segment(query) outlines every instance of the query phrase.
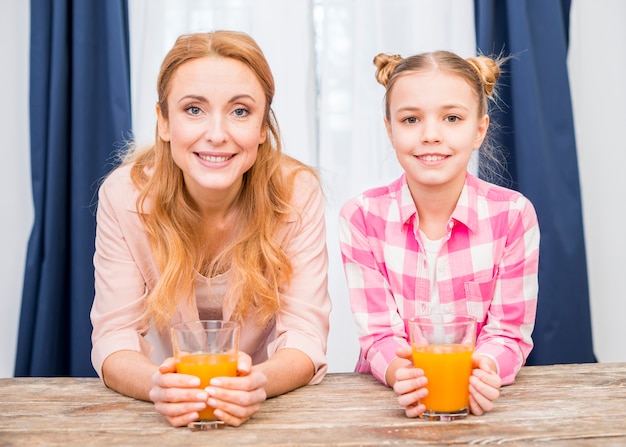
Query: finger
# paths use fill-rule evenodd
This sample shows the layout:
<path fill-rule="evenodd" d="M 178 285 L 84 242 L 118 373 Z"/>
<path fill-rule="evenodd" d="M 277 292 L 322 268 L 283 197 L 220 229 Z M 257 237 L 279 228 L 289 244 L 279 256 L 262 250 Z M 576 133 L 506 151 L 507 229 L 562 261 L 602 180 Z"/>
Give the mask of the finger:
<path fill-rule="evenodd" d="M 249 419 L 249 417 L 242 418 L 234 416 L 219 409 L 215 409 L 214 413 L 217 418 L 227 424 L 232 426 L 237 427 L 241 425 Z"/>
<path fill-rule="evenodd" d="M 470 387 L 473 387 L 476 391 L 478 393 L 491 401 L 497 400 L 500 394 L 499 388 L 494 387 L 477 377 L 473 375 L 470 378 Z"/>
<path fill-rule="evenodd" d="M 491 371 L 487 372 L 481 369 L 476 369 L 472 371 L 472 376 L 477 378 L 481 381 L 493 388 L 500 389 L 502 381 L 499 375 Z"/>
<path fill-rule="evenodd" d="M 484 413 L 490 411 L 495 407 L 494 402 L 499 396 L 499 391 L 494 389 L 490 387 L 485 387 L 482 382 L 470 379 L 470 397 L 473 398 L 477 406 L 479 406 Z M 482 385 L 480 389 L 475 385 L 477 384 Z"/>
<path fill-rule="evenodd" d="M 177 403 L 155 402 L 155 409 L 169 420 L 175 418 L 188 418 L 195 417 L 191 421 L 199 419 L 198 412 L 206 409 L 208 405 L 206 401 L 202 402 L 185 402 Z"/>
<path fill-rule="evenodd" d="M 161 374 L 172 373 L 176 372 L 176 368 L 175 359 L 171 357 L 164 360 L 159 367 L 159 372 L 160 370 Z"/>
<path fill-rule="evenodd" d="M 408 393 L 404 394 L 398 396 L 398 401 L 399 405 L 407 409 L 415 406 L 419 404 L 421 400 L 425 398 L 428 394 L 428 390 L 425 388 L 420 388 Z"/>
<path fill-rule="evenodd" d="M 471 414 L 479 416 L 483 414 L 484 414 L 484 412 L 482 408 L 476 401 L 471 393 L 470 394 L 469 401 L 469 405 Z"/>
<path fill-rule="evenodd" d="M 251 396 L 243 398 L 234 396 L 229 396 L 233 400 L 221 400 L 211 397 L 208 401 L 208 405 L 213 408 L 231 416 L 231 417 L 246 420 L 260 410 L 262 399 L 258 396 Z M 247 402 L 244 404 L 239 403 L 242 400 Z"/>
<path fill-rule="evenodd" d="M 260 388 L 250 391 L 236 390 L 232 390 L 216 387 L 207 387 L 207 393 L 209 397 L 208 402 L 211 407 L 218 408 L 234 415 L 242 417 L 247 415 L 248 413 L 239 409 L 249 407 L 258 406 L 266 400 L 266 393 L 264 388 Z"/>
<path fill-rule="evenodd" d="M 405 413 L 407 417 L 418 417 L 422 415 L 426 409 L 425 405 L 420 403 L 405 408 Z"/>
<path fill-rule="evenodd" d="M 400 347 L 396 348 L 396 356 L 402 358 L 408 359 L 412 359 L 412 348 L 409 346 L 402 346 L 404 347 Z"/>
<path fill-rule="evenodd" d="M 427 386 L 428 382 L 427 378 L 422 375 L 418 376 L 414 376 L 407 379 L 397 380 L 394 384 L 393 389 L 396 394 L 400 395 L 405 394 L 424 387 Z"/>
<path fill-rule="evenodd" d="M 406 365 L 408 366 L 401 367 L 396 370 L 396 380 L 406 380 L 424 376 L 424 372 L 423 369 L 414 367 L 413 365 Z"/>
<path fill-rule="evenodd" d="M 186 426 L 190 423 L 198 420 L 200 415 L 196 412 L 192 412 L 194 413 L 189 413 L 173 417 L 166 416 L 166 420 L 170 423 L 171 426 L 175 427 L 179 427 Z"/>
<path fill-rule="evenodd" d="M 196 376 L 185 374 L 173 373 L 162 374 L 158 371 L 153 374 L 152 381 L 154 386 L 166 388 L 196 388 L 200 387 L 200 379 Z"/>
<path fill-rule="evenodd" d="M 218 377 L 211 379 L 210 384 L 211 387 L 215 387 L 233 390 L 251 391 L 264 388 L 267 382 L 266 375 L 257 370 L 253 370 L 249 374 L 244 376 L 230 377 L 222 376 L 224 377 Z"/>
<path fill-rule="evenodd" d="M 252 368 L 252 362 L 250 356 L 243 352 L 239 351 L 238 356 L 237 367 L 237 371 L 238 375 L 245 375 L 249 374 Z"/>
<path fill-rule="evenodd" d="M 202 402 L 206 402 L 209 396 L 207 391 L 196 388 L 175 388 L 153 387 L 149 393 L 150 400 L 156 404 L 159 403 L 174 403 L 189 402 L 193 403 Z"/>

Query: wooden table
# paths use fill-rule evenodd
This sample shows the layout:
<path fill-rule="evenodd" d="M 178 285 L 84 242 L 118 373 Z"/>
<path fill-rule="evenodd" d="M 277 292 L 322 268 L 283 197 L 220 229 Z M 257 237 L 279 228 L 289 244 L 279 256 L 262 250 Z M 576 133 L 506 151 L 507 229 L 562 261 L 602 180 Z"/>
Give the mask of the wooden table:
<path fill-rule="evenodd" d="M 305 387 L 265 402 L 261 411 L 241 427 L 198 432 L 183 428 L 172 428 L 153 408 L 152 404 L 125 397 L 104 387 L 97 378 L 18 378 L 0 379 L 0 446 L 174 446 L 178 445 L 255 446 L 381 446 L 501 445 L 506 446 L 626 446 L 626 363 L 523 367 L 515 384 L 503 388 L 495 410 L 483 416 L 472 416 L 455 422 L 436 422 L 406 418 L 393 392 L 366 374 L 328 374 L 321 385 Z"/>

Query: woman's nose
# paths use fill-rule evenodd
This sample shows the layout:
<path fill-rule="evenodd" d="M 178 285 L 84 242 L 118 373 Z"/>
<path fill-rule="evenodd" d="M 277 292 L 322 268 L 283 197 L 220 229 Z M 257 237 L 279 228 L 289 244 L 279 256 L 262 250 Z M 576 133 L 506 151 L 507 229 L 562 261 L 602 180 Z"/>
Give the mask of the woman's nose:
<path fill-rule="evenodd" d="M 219 144 L 225 141 L 227 133 L 226 130 L 226 122 L 221 116 L 217 115 L 211 115 L 206 119 L 205 124 L 204 136 L 207 141 L 210 141 L 214 144 Z"/>

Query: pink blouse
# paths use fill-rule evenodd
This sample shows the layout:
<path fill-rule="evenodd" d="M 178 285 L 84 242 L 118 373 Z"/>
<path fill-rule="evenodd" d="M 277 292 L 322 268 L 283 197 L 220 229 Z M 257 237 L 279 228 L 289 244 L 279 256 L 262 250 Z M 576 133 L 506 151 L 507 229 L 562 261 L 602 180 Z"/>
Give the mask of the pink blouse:
<path fill-rule="evenodd" d="M 172 355 L 169 334 L 160 332 L 143 322 L 144 300 L 157 282 L 159 275 L 142 225 L 136 210 L 137 191 L 130 178 L 130 164 L 116 170 L 104 181 L 99 191 L 94 262 L 95 270 L 95 296 L 91 312 L 92 328 L 92 363 L 98 375 L 102 378 L 102 364 L 109 355 L 120 350 L 140 351 L 157 364 Z M 295 231 L 285 249 L 291 254 L 294 271 L 290 284 L 280 290 L 281 307 L 272 323 L 265 327 L 259 327 L 252 321 L 243 322 L 240 338 L 240 349 L 251 356 L 254 364 L 264 361 L 282 348 L 295 348 L 305 353 L 313 362 L 316 372 L 310 384 L 320 383 L 327 370 L 326 352 L 331 303 L 327 288 L 328 261 L 324 212 L 324 198 L 318 180 L 308 173 L 298 173 L 292 201 L 301 214 L 300 222 L 295 215 L 289 222 L 287 231 Z M 199 318 L 195 295 L 189 300 L 181 300 L 170 322 L 172 324 Z M 225 305 L 222 311 L 223 319 L 229 319 L 233 309 Z"/>

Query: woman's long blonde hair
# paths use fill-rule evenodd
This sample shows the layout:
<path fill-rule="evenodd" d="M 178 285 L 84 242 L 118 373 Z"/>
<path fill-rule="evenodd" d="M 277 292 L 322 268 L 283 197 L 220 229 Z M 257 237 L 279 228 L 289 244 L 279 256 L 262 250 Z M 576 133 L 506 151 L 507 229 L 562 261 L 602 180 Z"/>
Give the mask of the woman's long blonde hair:
<path fill-rule="evenodd" d="M 136 206 L 147 234 L 160 276 L 155 288 L 149 292 L 146 305 L 146 317 L 152 319 L 157 328 L 165 330 L 179 302 L 193 293 L 197 272 L 206 268 L 209 277 L 230 269 L 227 299 L 235 303 L 233 319 L 241 321 L 246 315 L 254 315 L 258 324 L 266 324 L 275 314 L 279 307 L 279 288 L 288 282 L 293 270 L 289 254 L 285 250 L 279 237 L 287 216 L 294 212 L 290 202 L 295 175 L 302 170 L 314 171 L 282 153 L 279 129 L 271 107 L 275 91 L 273 75 L 261 50 L 253 39 L 245 33 L 226 31 L 216 31 L 209 33 L 198 33 L 180 36 L 163 61 L 157 82 L 159 106 L 165 119 L 168 117 L 167 100 L 173 75 L 181 65 L 191 60 L 214 55 L 239 60 L 248 66 L 258 78 L 265 92 L 266 102 L 264 121 L 269 137 L 259 146 L 257 158 L 251 169 L 244 174 L 242 189 L 238 198 L 239 220 L 238 235 L 216 256 L 209 260 L 202 243 L 201 220 L 199 209 L 186 190 L 182 173 L 171 156 L 170 144 L 160 139 L 157 128 L 154 146 L 130 149 L 123 163 L 134 163 L 131 172 L 132 179 L 139 192 Z"/>

